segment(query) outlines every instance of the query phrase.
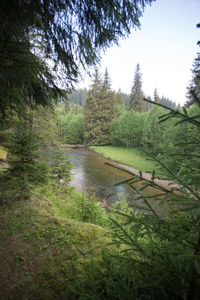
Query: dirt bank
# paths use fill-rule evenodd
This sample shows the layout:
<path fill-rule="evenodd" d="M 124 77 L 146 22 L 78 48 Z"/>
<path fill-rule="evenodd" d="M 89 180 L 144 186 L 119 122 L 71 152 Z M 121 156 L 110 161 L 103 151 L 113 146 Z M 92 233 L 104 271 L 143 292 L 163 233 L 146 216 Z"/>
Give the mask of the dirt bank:
<path fill-rule="evenodd" d="M 107 159 L 106 160 L 106 164 L 110 164 L 116 166 L 120 168 L 122 168 L 136 175 L 139 175 L 140 177 L 140 173 L 142 173 L 142 177 L 147 180 L 152 181 L 152 174 L 148 173 L 142 171 L 142 172 L 134 168 L 117 162 Z M 170 180 L 160 179 L 156 178 L 158 179 L 154 179 L 154 181 L 155 183 L 168 189 L 170 189 L 176 187 L 180 187 L 179 185 L 174 182 Z"/>

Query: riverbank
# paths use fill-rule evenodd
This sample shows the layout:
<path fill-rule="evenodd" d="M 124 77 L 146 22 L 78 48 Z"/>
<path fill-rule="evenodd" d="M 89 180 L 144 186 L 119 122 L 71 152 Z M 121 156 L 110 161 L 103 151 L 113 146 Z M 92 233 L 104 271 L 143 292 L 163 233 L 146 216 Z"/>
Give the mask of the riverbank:
<path fill-rule="evenodd" d="M 140 172 L 142 172 L 142 177 L 147 180 L 152 181 L 152 172 L 154 171 L 163 178 L 163 174 L 158 163 L 154 161 L 149 159 L 143 152 L 138 149 L 130 149 L 121 147 L 107 146 L 92 146 L 91 149 L 97 152 L 102 154 L 109 162 L 115 166 L 126 170 L 136 175 L 140 175 Z M 157 184 L 171 189 L 173 187 L 178 187 L 178 185 L 170 180 L 162 178 L 157 178 L 153 180 Z"/>
<path fill-rule="evenodd" d="M 66 144 L 61 144 L 58 146 L 70 148 L 72 149 L 85 148 L 85 145 L 81 144 L 68 144 L 64 143 Z"/>
<path fill-rule="evenodd" d="M 74 287 L 79 278 L 84 278 L 88 270 L 93 263 L 99 264 L 102 259 L 101 249 L 106 249 L 112 253 L 115 251 L 113 246 L 108 245 L 111 241 L 109 230 L 109 217 L 93 198 L 76 192 L 74 188 L 64 184 L 60 184 L 56 178 L 51 176 L 53 178 L 45 185 L 40 187 L 36 187 L 32 192 L 29 199 L 23 199 L 23 197 L 16 201 L 9 198 L 1 199 L 0 193 L 0 230 L 0 300 L 13 300 L 26 299 L 30 300 L 77 299 L 77 293 L 82 290 Z M 1 148 L 0 157 L 5 161 L 7 152 Z"/>
<path fill-rule="evenodd" d="M 106 249 L 109 251 L 109 247 L 113 254 L 114 248 L 108 245 L 111 241 L 110 235 L 107 229 L 97 225 L 76 220 L 85 217 L 80 214 L 82 214 L 83 203 L 88 211 L 92 204 L 87 204 L 85 198 L 82 202 L 82 196 L 75 192 L 69 187 L 60 184 L 56 190 L 54 184 L 54 188 L 48 187 L 44 190 L 36 189 L 31 198 L 1 205 L 0 214 L 0 279 L 0 300 L 26 299 L 31 300 L 77 299 L 73 289 L 73 287 L 79 277 L 84 278 L 90 265 L 102 259 L 101 249 Z M 100 206 L 96 205 L 99 211 Z"/>
<path fill-rule="evenodd" d="M 104 157 L 127 166 L 132 167 L 137 170 L 143 171 L 151 174 L 154 169 L 158 175 L 158 172 L 160 175 L 161 171 L 160 165 L 157 162 L 153 160 L 141 150 L 137 148 L 132 148 L 118 147 L 112 146 L 108 145 L 110 146 L 93 146 L 89 148 L 99 153 L 103 154 Z"/>

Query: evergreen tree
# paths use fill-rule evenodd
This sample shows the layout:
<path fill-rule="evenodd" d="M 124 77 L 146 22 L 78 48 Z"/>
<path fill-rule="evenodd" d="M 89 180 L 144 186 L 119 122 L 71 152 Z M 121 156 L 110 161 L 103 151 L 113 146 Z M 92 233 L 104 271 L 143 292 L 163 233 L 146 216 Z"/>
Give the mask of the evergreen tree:
<path fill-rule="evenodd" d="M 191 106 L 192 104 L 196 102 L 198 103 L 200 96 L 200 52 L 198 52 L 197 55 L 197 57 L 194 62 L 193 67 L 193 77 L 190 85 L 188 88 L 188 92 L 187 96 L 188 100 L 185 105 L 187 107 Z M 199 24 L 196 26 L 200 28 L 200 24 Z M 200 41 L 199 40 L 198 45 L 200 45 Z"/>
<path fill-rule="evenodd" d="M 48 169 L 47 164 L 38 160 L 39 156 L 38 145 L 38 140 L 37 136 L 28 122 L 18 123 L 16 127 L 11 134 L 9 141 L 9 144 L 7 144 L 8 151 L 8 155 L 7 160 L 9 164 L 9 168 L 3 173 L 2 179 L 2 183 L 0 187 L 0 198 L 3 202 L 10 201 L 25 199 L 30 197 L 31 193 L 37 185 L 38 186 L 48 183 Z"/>
<path fill-rule="evenodd" d="M 83 106 L 84 99 L 87 97 L 87 89 L 83 88 L 85 89 L 79 89 L 73 90 L 71 94 L 69 96 L 70 102 L 77 104 L 81 106 Z"/>
<path fill-rule="evenodd" d="M 156 88 L 155 87 L 154 94 L 153 98 L 154 102 L 158 103 L 159 99 L 158 93 Z"/>
<path fill-rule="evenodd" d="M 65 110 L 66 113 L 68 113 L 70 109 L 70 103 L 69 96 L 67 93 L 66 96 L 64 100 Z"/>
<path fill-rule="evenodd" d="M 103 125 L 102 129 L 104 138 L 103 136 L 102 140 L 105 142 L 102 142 L 106 144 L 110 143 L 109 136 L 110 124 L 114 117 L 114 102 L 115 98 L 114 97 L 114 93 L 111 89 L 111 81 L 108 72 L 108 71 L 106 68 L 104 75 L 103 85 L 102 90 L 102 100 L 100 103 L 100 109 L 102 113 Z"/>
<path fill-rule="evenodd" d="M 85 143 L 92 145 L 104 145 L 109 143 L 109 130 L 110 124 L 114 114 L 113 109 L 114 99 L 113 94 L 110 88 L 110 81 L 107 70 L 105 73 L 103 81 L 100 76 L 99 72 L 96 68 L 93 81 L 91 88 L 88 92 L 88 97 L 84 104 L 84 114 L 85 136 Z"/>
<path fill-rule="evenodd" d="M 103 87 L 107 90 L 105 91 L 110 91 L 111 89 L 111 82 L 108 72 L 107 67 L 105 70 L 103 82 Z"/>
<path fill-rule="evenodd" d="M 114 1 L 92 0 L 89 2 L 85 0 L 69 1 L 63 0 L 59 1 L 51 0 L 44 1 L 40 0 L 20 1 L 22 0 L 10 0 L 6 1 L 1 1 L 0 20 L 0 95 L 0 113 L 5 114 L 8 108 L 16 109 L 25 105 L 33 106 L 35 104 L 49 104 L 56 96 L 60 90 L 57 85 L 58 77 L 67 89 L 76 81 L 79 76 L 80 66 L 84 67 L 93 65 L 98 61 L 100 49 L 105 49 L 110 46 L 113 42 L 117 42 L 119 38 L 130 33 L 130 27 L 139 27 L 139 20 L 146 4 L 150 4 L 154 0 L 119 1 L 121 0 Z M 47 64 L 47 60 L 51 60 L 51 67 Z"/>
<path fill-rule="evenodd" d="M 137 112 L 141 112 L 145 110 L 145 105 L 143 99 L 142 82 L 142 76 L 140 71 L 140 67 L 139 64 L 137 64 L 135 74 L 133 85 L 131 90 L 131 94 L 129 106 L 129 110 L 132 109 L 136 111 Z"/>
<path fill-rule="evenodd" d="M 102 87 L 102 82 L 98 69 L 95 69 L 95 71 L 93 81 L 91 87 L 88 92 L 88 96 L 84 102 L 83 108 L 84 120 L 85 133 L 84 137 L 87 144 L 99 144 L 99 140 L 100 132 L 98 116 L 98 102 Z"/>
<path fill-rule="evenodd" d="M 163 105 L 170 108 L 175 109 L 177 108 L 176 103 L 171 100 L 167 98 L 162 96 L 161 98 L 158 98 L 158 103 L 162 104 Z M 167 110 L 166 107 L 165 110 Z"/>

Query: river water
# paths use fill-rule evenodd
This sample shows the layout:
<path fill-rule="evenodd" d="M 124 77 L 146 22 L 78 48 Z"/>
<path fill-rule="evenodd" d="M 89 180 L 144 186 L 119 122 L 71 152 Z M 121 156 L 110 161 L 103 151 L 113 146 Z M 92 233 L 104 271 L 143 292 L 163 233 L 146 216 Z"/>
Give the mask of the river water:
<path fill-rule="evenodd" d="M 126 184 L 116 186 L 113 185 L 130 177 L 130 175 L 124 172 L 112 167 L 105 165 L 106 160 L 103 156 L 99 154 L 94 151 L 84 147 L 81 147 L 76 149 L 70 148 L 69 147 L 67 155 L 72 165 L 72 179 L 70 184 L 76 188 L 80 192 L 86 192 L 90 190 L 94 190 L 99 198 L 106 200 L 108 205 L 121 199 L 126 198 L 130 203 L 134 201 L 134 191 Z M 152 188 L 148 188 L 147 194 L 155 193 Z"/>

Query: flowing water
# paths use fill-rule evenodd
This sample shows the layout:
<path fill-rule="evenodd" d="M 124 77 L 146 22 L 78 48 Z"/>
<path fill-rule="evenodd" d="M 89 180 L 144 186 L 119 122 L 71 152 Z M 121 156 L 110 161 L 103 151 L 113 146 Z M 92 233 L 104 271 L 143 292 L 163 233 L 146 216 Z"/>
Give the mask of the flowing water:
<path fill-rule="evenodd" d="M 107 204 L 109 205 L 125 196 L 130 203 L 134 201 L 133 189 L 132 189 L 126 184 L 116 186 L 113 185 L 130 177 L 130 175 L 124 172 L 112 167 L 105 165 L 106 159 L 101 155 L 92 150 L 88 149 L 84 147 L 79 148 L 75 149 L 69 148 L 67 154 L 72 165 L 72 179 L 70 184 L 76 188 L 80 192 L 86 192 L 89 190 L 94 190 L 99 198 L 106 200 Z M 156 191 L 149 187 L 146 193 L 152 195 Z"/>

